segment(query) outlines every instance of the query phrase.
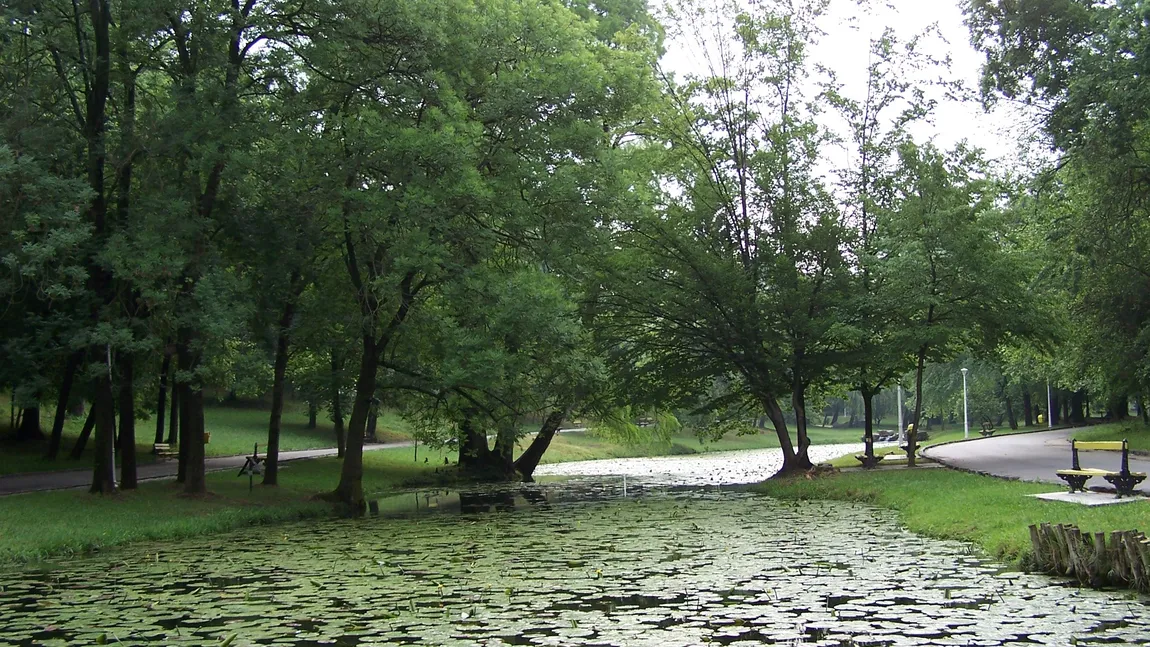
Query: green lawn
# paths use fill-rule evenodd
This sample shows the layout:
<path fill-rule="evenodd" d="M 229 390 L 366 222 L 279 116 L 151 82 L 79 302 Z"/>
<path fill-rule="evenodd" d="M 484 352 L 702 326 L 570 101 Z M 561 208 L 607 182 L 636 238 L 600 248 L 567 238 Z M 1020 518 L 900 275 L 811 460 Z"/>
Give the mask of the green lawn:
<path fill-rule="evenodd" d="M 251 453 L 254 444 L 259 442 L 261 455 L 266 449 L 269 412 L 263 407 L 236 407 L 208 406 L 205 410 L 205 430 L 211 434 L 210 441 L 205 447 L 206 456 L 227 456 Z M 90 441 L 81 460 L 72 460 L 68 456 L 83 426 L 83 418 L 69 418 L 66 423 L 60 458 L 52 462 L 43 458 L 47 442 L 15 445 L 7 441 L 7 417 L 2 424 L 5 431 L 0 436 L 0 450 L 4 453 L 0 465 L 0 475 L 5 474 L 86 468 L 90 465 L 93 447 Z M 308 429 L 306 406 L 302 403 L 288 403 L 283 414 L 280 447 L 281 451 L 335 447 L 333 423 L 321 414 L 314 429 Z M 384 442 L 410 439 L 410 426 L 393 412 L 383 412 L 378 421 L 377 436 Z M 151 453 L 155 427 L 155 419 L 137 421 L 137 455 L 140 463 L 156 460 Z M 45 411 L 42 422 L 46 430 L 50 429 L 51 419 Z M 7 406 L 3 406 L 3 415 L 8 416 Z"/>
<path fill-rule="evenodd" d="M 1030 552 L 1028 525 L 1046 522 L 1075 524 L 1084 531 L 1150 530 L 1150 501 L 1089 508 L 1081 505 L 1037 500 L 1025 495 L 1059 490 L 1057 485 L 1009 481 L 941 468 L 843 472 L 816 477 L 766 481 L 753 489 L 781 499 L 829 499 L 867 503 L 898 511 L 903 524 L 912 531 L 933 537 L 968 541 L 979 545 L 990 554 L 1015 564 L 1023 562 Z"/>
<path fill-rule="evenodd" d="M 48 557 L 83 552 L 134 541 L 196 536 L 254 524 L 331 514 L 331 504 L 315 499 L 314 494 L 335 489 L 341 464 L 334 458 L 288 462 L 281 467 L 279 487 L 261 487 L 257 476 L 254 492 L 248 492 L 248 481 L 229 471 L 208 474 L 209 496 L 185 497 L 175 482 L 147 482 L 136 491 L 122 492 L 114 496 L 93 496 L 81 490 L 42 492 L 0 497 L 0 564 L 31 561 Z M 399 487 L 430 484 L 440 480 L 434 469 L 442 464 L 443 453 L 421 450 L 419 463 L 415 463 L 410 449 L 368 451 L 364 456 L 364 492 L 375 496 Z"/>
<path fill-rule="evenodd" d="M 1145 425 L 1140 419 L 1132 419 L 1127 421 L 1101 424 L 1077 431 L 1072 435 L 1075 439 L 1083 441 L 1109 441 L 1125 439 L 1129 441 L 1130 450 L 1139 452 L 1150 453 L 1150 426 Z"/>

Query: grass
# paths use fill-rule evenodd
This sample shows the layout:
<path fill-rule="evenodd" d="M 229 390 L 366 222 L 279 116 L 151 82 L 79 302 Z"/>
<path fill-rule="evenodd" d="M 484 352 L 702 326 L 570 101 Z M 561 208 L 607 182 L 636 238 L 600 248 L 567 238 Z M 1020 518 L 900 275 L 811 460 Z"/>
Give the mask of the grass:
<path fill-rule="evenodd" d="M 0 564 L 29 562 L 61 555 L 77 554 L 136 541 L 193 537 L 258 524 L 332 514 L 332 505 L 314 498 L 316 493 L 332 490 L 339 479 L 339 459 L 327 458 L 284 463 L 280 473 L 279 487 L 260 487 L 258 476 L 254 490 L 249 493 L 247 478 L 237 478 L 233 471 L 208 474 L 209 496 L 186 497 L 175 482 L 147 482 L 136 491 L 122 492 L 114 496 L 93 496 L 81 490 L 40 492 L 0 497 Z M 421 449 L 419 463 L 412 461 L 412 451 L 405 448 L 365 452 L 364 457 L 364 490 L 372 496 L 400 487 L 432 484 L 441 480 L 434 467 L 442 465 L 443 453 Z"/>
<path fill-rule="evenodd" d="M 1150 453 L 1150 427 L 1140 420 L 1132 419 L 1127 421 L 1099 424 L 1075 432 L 1072 437 L 1081 441 L 1109 441 L 1127 439 L 1131 450 L 1141 453 Z"/>
<path fill-rule="evenodd" d="M 1039 500 L 1025 495 L 1056 490 L 1058 485 L 1015 482 L 939 468 L 844 472 L 813 477 L 773 480 L 754 486 L 755 490 L 784 500 L 828 499 L 871 504 L 897 511 L 903 524 L 911 531 L 933 537 L 971 542 L 982 547 L 987 553 L 1016 565 L 1024 565 L 1030 553 L 1029 525 L 1045 522 L 1074 524 L 1085 532 L 1142 529 L 1150 529 L 1150 501 L 1095 507 Z"/>
<path fill-rule="evenodd" d="M 267 442 L 268 412 L 266 408 L 209 406 L 205 410 L 205 430 L 211 434 L 210 441 L 204 448 L 208 457 L 250 454 L 256 442 L 260 445 L 262 454 Z M 0 463 L 0 475 L 88 468 L 92 459 L 93 444 L 89 442 L 81 459 L 73 460 L 67 457 L 83 426 L 83 418 L 70 418 L 66 420 L 60 458 L 54 461 L 43 458 L 47 442 L 16 444 L 0 439 L 3 459 Z M 307 407 L 302 403 L 289 403 L 285 408 L 282 420 L 280 447 L 282 451 L 335 447 L 333 422 L 320 415 L 316 429 L 307 429 Z M 377 437 L 384 442 L 410 439 L 410 427 L 396 414 L 385 411 L 380 415 L 377 425 Z M 137 421 L 137 457 L 141 464 L 152 462 L 156 458 L 151 454 L 155 428 L 153 419 Z M 49 414 L 43 413 L 43 426 L 50 427 Z M 8 415 L 6 405 L 2 413 Z"/>

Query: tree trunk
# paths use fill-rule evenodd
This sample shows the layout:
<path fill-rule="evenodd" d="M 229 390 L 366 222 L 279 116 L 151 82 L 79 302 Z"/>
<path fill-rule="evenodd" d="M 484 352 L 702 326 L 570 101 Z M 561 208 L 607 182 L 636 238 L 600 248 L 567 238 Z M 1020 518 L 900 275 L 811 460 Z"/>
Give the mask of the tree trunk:
<path fill-rule="evenodd" d="M 1031 395 L 1028 389 L 1023 389 L 1022 393 L 1023 395 L 1023 404 L 1025 425 L 1028 427 L 1032 426 L 1034 422 L 1033 408 L 1031 399 Z"/>
<path fill-rule="evenodd" d="M 314 401 L 308 401 L 308 418 L 307 429 L 316 429 L 318 425 L 318 404 Z"/>
<path fill-rule="evenodd" d="M 877 465 L 874 452 L 873 421 L 873 394 L 868 390 L 859 390 L 863 400 L 864 412 L 864 454 L 866 459 L 862 465 L 866 468 L 871 468 Z"/>
<path fill-rule="evenodd" d="M 797 439 L 796 458 L 796 465 L 805 470 L 813 467 L 808 454 L 810 443 L 807 428 L 807 422 L 805 398 L 805 387 L 802 382 L 801 373 L 795 368 L 792 389 L 792 404 L 796 419 L 796 435 Z"/>
<path fill-rule="evenodd" d="M 923 387 L 923 375 L 926 355 L 929 347 L 923 344 L 918 351 L 917 358 L 915 384 L 916 403 L 912 419 L 915 432 L 907 435 L 907 447 L 908 467 L 916 467 L 917 434 L 920 428 L 919 424 L 922 413 Z"/>
<path fill-rule="evenodd" d="M 1126 420 L 1129 416 L 1129 398 L 1125 393 L 1115 396 L 1110 399 L 1109 406 L 1113 419 L 1118 420 Z"/>
<path fill-rule="evenodd" d="M 331 391 L 332 412 L 334 431 L 336 440 L 338 457 L 344 457 L 346 448 L 342 401 L 340 390 L 340 373 L 341 367 L 334 349 L 331 353 L 332 380 Z"/>
<path fill-rule="evenodd" d="M 797 458 L 786 424 L 785 416 L 775 396 L 761 396 L 760 400 L 764 406 L 767 416 L 771 420 L 780 444 L 780 448 L 783 454 L 783 464 L 776 476 L 807 470 L 810 466 L 801 465 Z"/>
<path fill-rule="evenodd" d="M 350 506 L 354 510 L 360 510 L 364 504 L 362 485 L 363 467 L 362 457 L 363 451 L 363 442 L 368 416 L 376 390 L 379 355 L 374 338 L 369 334 L 364 335 L 359 374 L 357 378 L 355 398 L 347 431 L 346 451 L 341 469 L 340 480 L 333 494 L 335 499 Z"/>
<path fill-rule="evenodd" d="M 506 479 L 511 479 L 514 475 L 514 450 L 517 433 L 514 423 L 509 422 L 500 427 L 497 433 L 495 445 L 492 455 L 493 467 L 501 471 Z"/>
<path fill-rule="evenodd" d="M 187 446 L 187 457 L 184 493 L 195 495 L 206 493 L 206 478 L 205 461 L 203 393 L 199 386 L 189 384 L 184 386 L 181 408 L 182 412 L 186 411 L 185 423 L 182 427 L 181 452 Z"/>
<path fill-rule="evenodd" d="M 262 485 L 278 485 L 278 461 L 281 421 L 284 399 L 284 389 L 290 339 L 290 329 L 294 314 L 294 295 L 285 304 L 279 323 L 273 374 L 272 399 L 267 448 Z M 309 415 L 314 411 L 315 403 L 309 403 Z M 308 428 L 314 428 L 313 424 Z"/>
<path fill-rule="evenodd" d="M 1069 422 L 1076 424 L 1082 424 L 1085 420 L 1084 405 L 1086 397 L 1086 393 L 1084 389 L 1080 389 L 1071 395 L 1070 402 L 1070 409 Z"/>
<path fill-rule="evenodd" d="M 53 425 L 45 457 L 51 460 L 56 459 L 62 442 L 62 433 L 67 414 L 68 405 L 76 373 L 83 359 L 83 352 L 77 351 L 68 356 L 66 363 L 63 377 L 58 395 Z"/>
<path fill-rule="evenodd" d="M 131 354 L 125 352 L 120 355 L 119 364 L 121 381 L 119 395 L 119 428 L 118 447 L 121 453 L 121 490 L 137 489 L 137 464 L 135 430 L 134 399 L 134 360 Z"/>
<path fill-rule="evenodd" d="M 180 458 L 184 465 L 184 493 L 194 495 L 206 493 L 206 478 L 204 460 L 204 424 L 202 387 L 194 382 L 181 382 L 178 386 L 180 406 Z M 181 331 L 178 349 L 178 363 L 181 374 L 191 375 L 197 362 L 192 349 L 193 345 L 192 332 L 186 329 Z"/>
<path fill-rule="evenodd" d="M 837 424 L 842 407 L 841 403 L 836 403 L 833 407 L 832 412 L 833 410 L 832 418 L 829 425 L 833 428 Z"/>
<path fill-rule="evenodd" d="M 500 473 L 498 457 L 489 448 L 487 435 L 475 426 L 471 415 L 466 413 L 459 427 L 459 439 L 458 464 L 462 473 L 479 480 L 499 480 L 505 476 Z"/>
<path fill-rule="evenodd" d="M 1150 412 L 1147 411 L 1145 403 L 1145 398 L 1141 395 L 1139 395 L 1137 401 L 1139 411 L 1143 420 L 1144 424 L 1150 425 Z"/>
<path fill-rule="evenodd" d="M 379 403 L 374 397 L 369 411 L 369 415 L 365 437 L 365 441 L 373 443 L 378 443 L 377 428 L 378 421 Z"/>
<path fill-rule="evenodd" d="M 154 443 L 159 444 L 164 443 L 164 430 L 166 415 L 166 410 L 168 383 L 168 374 L 170 370 L 171 358 L 171 353 L 165 352 L 163 358 L 159 376 L 159 383 L 157 403 L 156 430 Z"/>
<path fill-rule="evenodd" d="M 40 408 L 37 406 L 24 408 L 22 412 L 20 422 L 16 430 L 15 439 L 18 442 L 28 442 L 41 440 L 44 436 L 40 423 Z"/>
<path fill-rule="evenodd" d="M 78 438 L 70 454 L 70 458 L 79 460 L 82 456 L 83 452 L 96 424 L 95 407 L 90 405 L 84 425 Z"/>
<path fill-rule="evenodd" d="M 1012 398 L 1007 395 L 1004 400 L 1006 416 L 1009 422 L 1009 425 L 1012 430 L 1018 430 L 1018 421 L 1013 407 Z"/>
<path fill-rule="evenodd" d="M 177 376 L 176 373 L 178 369 L 173 368 L 172 375 L 170 382 L 170 404 L 168 434 L 165 442 L 170 445 L 178 445 L 180 441 L 179 393 Z M 182 483 L 182 475 L 178 480 Z"/>
<path fill-rule="evenodd" d="M 110 376 L 103 374 L 96 379 L 95 398 L 92 407 L 95 414 L 95 453 L 93 467 L 93 476 L 90 493 L 112 494 L 116 491 L 114 458 L 115 414 L 115 399 Z"/>
<path fill-rule="evenodd" d="M 1047 413 L 1050 424 L 1059 424 L 1061 420 L 1061 407 L 1057 391 L 1052 391 L 1050 399 L 1050 409 Z"/>
<path fill-rule="evenodd" d="M 555 410 L 548 415 L 532 442 L 514 464 L 514 468 L 521 476 L 524 482 L 533 482 L 533 474 L 543 456 L 566 416 L 566 410 Z"/>

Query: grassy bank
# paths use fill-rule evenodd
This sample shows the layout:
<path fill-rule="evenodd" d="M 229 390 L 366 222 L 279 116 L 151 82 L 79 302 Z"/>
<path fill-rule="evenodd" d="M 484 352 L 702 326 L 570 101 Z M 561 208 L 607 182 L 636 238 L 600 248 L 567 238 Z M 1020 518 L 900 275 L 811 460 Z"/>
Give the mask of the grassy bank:
<path fill-rule="evenodd" d="M 190 537 L 252 525 L 305 517 L 331 515 L 332 505 L 315 499 L 314 494 L 332 490 L 338 481 L 340 463 L 335 458 L 288 462 L 281 467 L 279 487 L 261 487 L 257 476 L 254 491 L 248 492 L 248 478 L 237 478 L 233 471 L 208 474 L 209 496 L 186 497 L 175 482 L 147 482 L 136 491 L 122 492 L 114 496 L 93 496 L 82 490 L 50 491 L 0 497 L 0 563 L 17 563 L 76 553 L 142 540 Z M 414 462 L 411 449 L 368 451 L 364 456 L 364 489 L 373 496 L 401 487 L 430 484 L 439 480 L 434 468 L 442 465 L 443 453 L 421 451 L 420 462 Z"/>
<path fill-rule="evenodd" d="M 1128 421 L 1099 424 L 1077 431 L 1072 435 L 1075 439 L 1083 441 L 1110 441 L 1126 439 L 1129 443 L 1130 449 L 1142 453 L 1150 453 L 1150 426 L 1146 425 L 1139 419 L 1132 419 Z"/>
<path fill-rule="evenodd" d="M 941 468 L 912 470 L 895 469 L 865 472 L 847 472 L 816 477 L 769 481 L 754 487 L 758 491 L 784 500 L 825 499 L 865 503 L 896 510 L 903 524 L 911 531 L 933 537 L 966 541 L 981 546 L 987 553 L 1015 564 L 1025 559 L 1030 550 L 1028 525 L 1042 522 L 1072 523 L 1089 532 L 1150 528 L 1150 501 L 1091 508 L 1079 505 L 1038 500 L 1026 495 L 1059 490 L 1058 485 L 1009 481 Z"/>

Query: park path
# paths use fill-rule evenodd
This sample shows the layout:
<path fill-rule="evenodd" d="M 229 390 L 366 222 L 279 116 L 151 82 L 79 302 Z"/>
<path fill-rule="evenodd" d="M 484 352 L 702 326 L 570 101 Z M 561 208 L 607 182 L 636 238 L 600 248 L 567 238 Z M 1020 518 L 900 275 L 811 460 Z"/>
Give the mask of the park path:
<path fill-rule="evenodd" d="M 923 455 L 951 467 L 1007 478 L 1063 484 L 1054 472 L 1059 469 L 1068 469 L 1071 465 L 1070 435 L 1077 429 L 1061 429 L 1050 431 L 1004 435 L 934 446 L 923 450 Z M 1080 455 L 1081 466 L 1113 470 L 1119 470 L 1122 453 L 1115 451 L 1082 451 Z M 1130 470 L 1137 472 L 1150 472 L 1150 460 L 1140 456 L 1130 456 Z"/>
<path fill-rule="evenodd" d="M 90 487 L 92 476 L 91 468 L 81 469 L 5 475 L 0 477 L 0 496 L 37 491 L 82 488 Z M 178 467 L 177 461 L 172 459 L 137 466 L 138 477 L 139 481 L 175 479 Z M 205 467 L 208 472 L 239 470 L 245 463 L 246 455 L 238 456 L 212 457 L 205 459 Z M 315 458 L 337 455 L 337 448 L 325 448 L 306 450 L 282 451 L 278 454 L 280 462 Z M 365 444 L 364 451 L 411 447 L 412 441 Z"/>

